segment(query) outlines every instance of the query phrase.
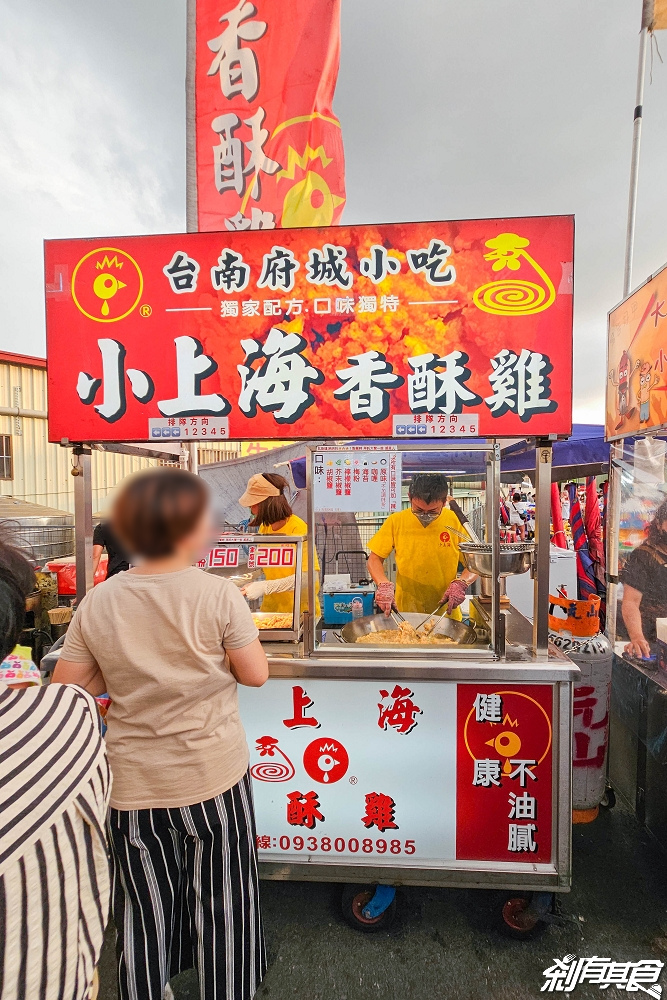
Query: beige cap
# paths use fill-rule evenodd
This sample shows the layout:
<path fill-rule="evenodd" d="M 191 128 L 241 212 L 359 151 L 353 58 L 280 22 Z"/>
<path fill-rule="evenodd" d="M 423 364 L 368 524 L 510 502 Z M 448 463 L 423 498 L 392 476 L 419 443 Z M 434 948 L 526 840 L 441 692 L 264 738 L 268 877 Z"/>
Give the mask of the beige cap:
<path fill-rule="evenodd" d="M 246 490 L 239 500 L 239 504 L 244 507 L 250 507 L 261 502 L 267 498 L 281 495 L 281 490 L 274 486 L 261 474 L 256 474 L 250 478 L 247 484 Z"/>

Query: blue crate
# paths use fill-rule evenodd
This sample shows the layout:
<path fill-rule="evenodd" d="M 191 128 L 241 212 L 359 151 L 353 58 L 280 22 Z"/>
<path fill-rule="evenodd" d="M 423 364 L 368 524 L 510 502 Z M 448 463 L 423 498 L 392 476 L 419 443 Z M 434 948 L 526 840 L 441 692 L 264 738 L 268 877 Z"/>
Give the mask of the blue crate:
<path fill-rule="evenodd" d="M 373 609 L 375 590 L 350 590 L 348 591 L 322 594 L 323 600 L 324 622 L 328 625 L 346 624 L 352 620 L 352 600 L 361 599 L 363 606 L 363 612 L 364 616 L 373 614 Z"/>

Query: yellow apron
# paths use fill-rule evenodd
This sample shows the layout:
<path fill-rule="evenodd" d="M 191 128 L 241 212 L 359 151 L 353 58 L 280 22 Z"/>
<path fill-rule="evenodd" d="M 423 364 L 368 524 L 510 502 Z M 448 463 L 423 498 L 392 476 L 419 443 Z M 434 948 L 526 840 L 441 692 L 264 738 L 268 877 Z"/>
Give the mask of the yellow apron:
<path fill-rule="evenodd" d="M 394 551 L 397 571 L 396 580 L 396 604 L 400 612 L 430 613 L 437 607 L 446 589 L 456 576 L 460 559 L 459 544 L 461 528 L 459 520 L 453 512 L 444 507 L 439 517 L 424 528 L 410 508 L 390 515 L 368 544 L 369 549 L 384 560 Z M 458 608 L 450 617 L 461 619 Z"/>
<path fill-rule="evenodd" d="M 262 601 L 261 612 L 293 613 L 294 599 L 293 591 L 274 594 L 267 594 Z M 263 535 L 280 536 L 307 536 L 307 526 L 305 522 L 293 513 L 282 528 L 277 532 L 270 526 L 260 525 L 259 533 Z M 268 581 L 295 575 L 289 567 L 266 567 L 263 572 Z M 319 577 L 320 565 L 316 551 L 315 554 L 315 566 L 316 580 L 315 584 L 316 596 L 316 605 L 315 613 L 318 618 L 321 613 L 320 604 L 317 595 L 319 591 Z M 306 572 L 308 565 L 308 542 L 304 542 L 303 549 L 303 560 L 302 571 Z M 308 602 L 307 592 L 302 588 L 301 601 L 301 611 L 307 610 Z"/>

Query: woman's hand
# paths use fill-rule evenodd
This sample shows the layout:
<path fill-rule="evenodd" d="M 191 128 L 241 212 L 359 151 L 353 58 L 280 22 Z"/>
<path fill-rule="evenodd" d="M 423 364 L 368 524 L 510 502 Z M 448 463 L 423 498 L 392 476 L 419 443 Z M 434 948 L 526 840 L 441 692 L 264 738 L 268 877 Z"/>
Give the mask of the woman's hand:
<path fill-rule="evenodd" d="M 626 583 L 624 586 L 622 606 L 622 616 L 631 641 L 625 646 L 625 652 L 629 655 L 645 659 L 651 655 L 650 646 L 644 635 L 642 620 L 640 609 L 643 596 L 642 592 Z"/>
<path fill-rule="evenodd" d="M 61 655 L 53 672 L 52 683 L 72 684 L 84 688 L 90 695 L 97 696 L 104 694 L 107 690 L 107 686 L 99 667 L 96 663 L 90 664 L 83 664 L 67 660 Z"/>
<path fill-rule="evenodd" d="M 249 601 L 254 601 L 266 595 L 268 581 L 264 580 L 260 581 L 253 581 L 241 589 L 241 594 Z"/>
<path fill-rule="evenodd" d="M 253 687 L 261 687 L 269 677 L 269 671 L 267 658 L 259 638 L 256 638 L 253 642 L 243 647 L 226 650 L 230 663 L 231 671 L 237 682 L 243 685 Z"/>
<path fill-rule="evenodd" d="M 651 654 L 650 646 L 647 640 L 643 636 L 630 641 L 624 648 L 624 652 L 628 655 L 640 659 L 645 658 L 649 658 Z"/>

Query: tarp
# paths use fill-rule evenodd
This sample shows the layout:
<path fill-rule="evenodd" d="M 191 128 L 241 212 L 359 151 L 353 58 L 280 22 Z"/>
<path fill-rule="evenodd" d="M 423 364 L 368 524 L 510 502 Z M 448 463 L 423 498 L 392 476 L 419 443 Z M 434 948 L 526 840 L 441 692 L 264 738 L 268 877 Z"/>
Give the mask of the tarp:
<path fill-rule="evenodd" d="M 608 469 L 609 457 L 609 446 L 604 439 L 604 426 L 595 424 L 573 424 L 573 435 L 567 440 L 554 442 L 553 451 L 552 480 L 557 482 L 592 475 L 605 475 Z M 503 477 L 511 473 L 533 473 L 535 468 L 535 449 L 524 450 L 528 442 L 521 442 L 503 450 L 502 468 Z"/>
<path fill-rule="evenodd" d="M 610 446 L 604 441 L 604 426 L 591 424 L 574 424 L 572 438 L 565 441 L 555 441 L 553 449 L 553 481 L 561 481 L 592 475 L 602 475 L 607 472 Z M 424 452 L 403 453 L 403 472 L 447 472 L 454 475 L 468 473 L 483 475 L 485 458 L 482 452 Z M 527 440 L 520 440 L 504 448 L 502 452 L 501 473 L 505 481 L 512 481 L 515 474 L 533 473 L 535 468 L 535 451 Z M 295 485 L 305 487 L 305 456 L 291 462 Z M 363 443 L 368 446 L 389 443 L 371 440 Z"/>
<path fill-rule="evenodd" d="M 199 474 L 209 485 L 213 494 L 216 512 L 220 520 L 229 525 L 236 525 L 249 517 L 249 511 L 238 504 L 238 499 L 244 492 L 249 478 L 253 475 L 268 472 L 281 474 L 289 480 L 289 467 L 286 463 L 298 456 L 303 447 L 303 443 L 297 443 L 253 456 L 199 466 Z M 292 505 L 295 512 L 305 520 L 305 494 L 292 498 Z M 305 476 L 303 484 L 295 483 L 296 489 L 303 489 L 305 482 Z"/>
<path fill-rule="evenodd" d="M 426 472 L 435 472 L 453 475 L 469 474 L 482 476 L 485 471 L 485 455 L 481 452 L 462 451 L 457 452 L 419 451 L 403 453 L 402 467 L 403 473 Z M 295 484 L 298 488 L 304 488 L 306 483 L 306 456 L 300 456 L 290 462 Z M 366 440 L 355 444 L 371 448 L 397 442 L 389 440 Z"/>

